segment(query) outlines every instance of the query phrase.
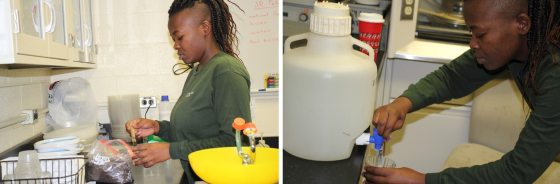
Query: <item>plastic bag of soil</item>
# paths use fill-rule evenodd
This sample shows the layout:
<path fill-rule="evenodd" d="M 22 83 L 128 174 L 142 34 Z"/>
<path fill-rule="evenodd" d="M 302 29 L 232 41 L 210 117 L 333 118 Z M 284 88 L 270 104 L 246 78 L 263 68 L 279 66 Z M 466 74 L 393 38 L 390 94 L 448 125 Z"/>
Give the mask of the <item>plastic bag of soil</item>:
<path fill-rule="evenodd" d="M 129 145 L 122 140 L 118 139 L 116 140 L 100 140 L 95 143 L 87 156 L 88 160 L 86 164 L 86 177 L 87 181 L 95 181 L 99 183 L 117 183 L 121 184 L 128 183 L 133 183 L 132 166 L 132 157 L 133 153 Z"/>

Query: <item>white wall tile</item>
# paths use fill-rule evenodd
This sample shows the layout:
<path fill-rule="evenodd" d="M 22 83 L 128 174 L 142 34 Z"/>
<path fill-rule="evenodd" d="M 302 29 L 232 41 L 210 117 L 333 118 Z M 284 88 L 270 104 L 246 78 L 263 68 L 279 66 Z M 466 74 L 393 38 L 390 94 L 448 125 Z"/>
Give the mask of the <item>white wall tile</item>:
<path fill-rule="evenodd" d="M 46 104 L 46 98 L 43 97 L 46 96 L 47 92 L 43 87 L 44 85 L 41 83 L 37 83 L 35 84 L 25 85 L 21 87 L 22 109 L 41 109 L 45 107 L 44 104 Z"/>
<path fill-rule="evenodd" d="M 115 80 L 115 77 L 97 77 L 99 78 L 95 78 L 89 79 L 89 81 L 96 99 L 97 104 L 102 103 L 106 104 L 107 102 L 107 98 L 108 96 L 117 95 L 118 84 L 117 81 L 119 80 Z"/>
<path fill-rule="evenodd" d="M 34 135 L 40 134 L 41 133 L 45 131 L 46 126 L 45 119 L 45 115 L 43 114 L 44 115 L 39 115 L 39 117 L 35 122 L 33 125 L 33 129 Z"/>
<path fill-rule="evenodd" d="M 99 14 L 105 14 L 113 12 L 118 14 L 139 13 L 162 12 L 166 13 L 173 0 L 160 0 L 156 1 L 150 0 L 120 0 L 118 1 L 94 1 L 96 6 L 95 12 Z M 114 11 L 116 10 L 123 10 L 121 11 Z"/>
<path fill-rule="evenodd" d="M 4 121 L 5 120 L 14 118 L 20 114 L 22 109 L 21 87 L 3 87 L 5 88 L 0 88 L 0 104 L 4 104 L 0 107 L 0 121 Z"/>
<path fill-rule="evenodd" d="M 50 83 L 43 83 L 41 84 L 41 88 L 42 94 L 41 92 L 41 97 L 40 101 L 43 103 L 39 105 L 41 106 L 39 107 L 43 108 L 47 108 L 48 104 L 48 92 L 50 85 Z"/>
<path fill-rule="evenodd" d="M 126 4 L 121 3 L 127 1 L 113 1 L 113 3 L 99 3 L 98 13 L 96 17 L 96 34 L 97 38 L 96 40 L 98 45 L 117 44 L 117 45 L 124 44 L 155 42 L 165 42 L 169 41 L 167 37 L 168 33 L 167 26 L 168 15 L 167 13 L 168 7 L 171 3 L 163 5 L 160 0 L 155 3 L 155 1 L 150 1 L 146 2 L 142 1 L 134 1 L 134 3 Z"/>
<path fill-rule="evenodd" d="M 28 125 L 14 124 L 16 125 L 9 126 L 2 129 L 0 129 L 0 138 L 5 138 L 6 146 L 2 146 L 3 148 L 4 149 L 0 148 L 0 152 L 4 151 L 30 138 L 34 135 L 33 128 L 33 126 Z"/>
<path fill-rule="evenodd" d="M 6 70 L 2 71 L 0 68 L 0 76 L 5 76 L 3 77 L 6 83 L 2 86 L 2 80 L 0 77 L 0 87 L 11 86 L 17 86 L 30 84 L 35 83 L 40 83 L 49 82 L 50 80 L 50 70 L 46 69 L 26 69 Z"/>
<path fill-rule="evenodd" d="M 169 32 L 167 26 L 168 18 L 168 14 L 165 12 L 160 12 L 156 13 L 148 13 L 136 14 L 131 17 L 133 18 L 126 20 L 132 23 L 129 28 L 137 31 L 134 31 L 138 37 L 135 38 L 138 40 L 131 40 L 134 41 L 138 41 L 148 43 L 168 43 L 169 39 Z"/>
<path fill-rule="evenodd" d="M 33 80 L 31 79 L 34 77 L 42 76 L 42 70 L 34 69 L 21 69 L 17 70 L 9 70 L 7 71 L 8 77 L 8 83 L 12 86 L 22 85 L 31 84 Z"/>
<path fill-rule="evenodd" d="M 3 140 L 1 144 L 0 145 L 0 153 L 5 151 L 9 148 L 12 147 L 11 139 L 11 135 L 9 130 L 6 128 L 2 128 L 4 129 L 0 129 L 0 140 Z"/>
<path fill-rule="evenodd" d="M 46 84 L 50 83 L 50 70 L 49 72 L 44 74 L 45 75 L 40 76 L 36 76 L 32 77 L 32 83 L 48 83 Z"/>
<path fill-rule="evenodd" d="M 7 86 L 8 86 L 8 76 L 7 69 L 4 69 L 0 68 L 0 87 Z"/>
<path fill-rule="evenodd" d="M 0 129 L 0 140 L 3 140 L 0 146 L 0 152 L 6 151 L 8 149 L 22 142 L 29 139 L 34 136 L 40 134 L 44 128 L 45 123 L 44 122 L 44 114 L 36 120 L 34 124 L 29 125 L 25 125 L 17 124 L 13 125 Z"/>
<path fill-rule="evenodd" d="M 15 127 L 14 128 L 12 134 L 12 140 L 14 145 L 18 144 L 26 140 L 37 134 L 34 133 L 34 128 L 33 124 L 28 125 L 24 125 L 18 124 L 13 126 Z"/>

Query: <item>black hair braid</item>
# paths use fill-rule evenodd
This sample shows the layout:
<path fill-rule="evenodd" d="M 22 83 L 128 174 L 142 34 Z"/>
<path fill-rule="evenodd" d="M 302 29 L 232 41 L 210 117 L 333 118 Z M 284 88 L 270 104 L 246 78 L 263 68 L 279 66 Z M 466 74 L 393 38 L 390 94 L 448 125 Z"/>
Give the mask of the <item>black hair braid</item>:
<path fill-rule="evenodd" d="M 228 5 L 222 0 L 174 0 L 168 12 L 169 16 L 171 16 L 179 12 L 184 9 L 193 7 L 197 3 L 202 3 L 206 4 L 209 9 L 210 14 L 211 18 L 212 30 L 213 35 L 221 50 L 226 53 L 233 56 L 238 59 L 241 60 L 235 50 L 236 50 L 239 42 L 237 35 L 238 32 L 236 24 L 233 19 L 233 17 L 229 11 Z M 228 0 L 228 2 L 234 5 L 238 8 L 243 12 L 245 12 L 237 4 Z"/>
<path fill-rule="evenodd" d="M 223 20 L 222 14 L 221 14 L 215 9 L 219 10 L 223 8 L 215 1 L 211 0 L 206 0 L 208 4 L 209 3 L 214 5 L 210 6 L 207 6 L 210 8 L 212 25 L 212 29 L 215 39 L 222 50 L 227 53 L 234 53 L 228 49 L 231 49 L 229 48 L 223 44 L 224 36 L 226 36 L 227 35 L 223 33 L 225 32 L 226 33 L 229 32 L 229 26 L 225 26 L 222 24 L 216 24 L 219 20 Z"/>
<path fill-rule="evenodd" d="M 528 71 L 526 71 L 524 80 L 525 88 L 532 87 L 535 93 L 538 94 L 538 87 L 535 81 L 538 66 L 546 55 L 547 47 L 551 44 L 558 46 L 560 46 L 560 20 L 558 12 L 557 14 L 559 4 L 554 0 L 528 0 L 528 13 L 531 20 L 531 27 L 528 34 L 527 43 L 529 48 Z M 558 61 L 553 60 L 554 64 Z"/>

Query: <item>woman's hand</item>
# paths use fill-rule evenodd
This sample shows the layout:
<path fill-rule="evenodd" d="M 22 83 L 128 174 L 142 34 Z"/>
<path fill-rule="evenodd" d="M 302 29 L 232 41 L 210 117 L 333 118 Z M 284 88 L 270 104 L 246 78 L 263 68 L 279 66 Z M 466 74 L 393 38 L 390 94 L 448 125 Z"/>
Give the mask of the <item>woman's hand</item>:
<path fill-rule="evenodd" d="M 391 133 L 396 130 L 400 129 L 403 125 L 407 114 L 412 107 L 412 102 L 408 98 L 404 97 L 399 97 L 389 104 L 380 107 L 375 110 L 372 123 L 377 129 L 379 134 L 383 136 L 387 140 L 389 140 Z"/>
<path fill-rule="evenodd" d="M 134 133 L 135 133 L 134 137 L 139 138 L 147 137 L 147 136 L 158 133 L 159 131 L 159 123 L 156 121 L 148 119 L 140 118 L 136 119 L 134 119 L 127 122 L 125 126 L 126 129 L 129 134 L 131 134 L 131 129 L 135 129 Z"/>
<path fill-rule="evenodd" d="M 158 163 L 163 162 L 169 159 L 170 159 L 170 155 L 169 150 L 170 144 L 168 143 L 149 143 L 147 144 L 140 144 L 136 146 L 132 149 L 135 154 L 132 159 L 134 160 L 134 165 L 140 165 L 144 167 L 148 168 Z"/>
<path fill-rule="evenodd" d="M 365 183 L 386 184 L 400 184 L 404 183 L 411 184 L 425 184 L 425 175 L 414 170 L 409 168 L 382 168 L 370 166 L 366 166 L 363 175 L 366 180 Z"/>

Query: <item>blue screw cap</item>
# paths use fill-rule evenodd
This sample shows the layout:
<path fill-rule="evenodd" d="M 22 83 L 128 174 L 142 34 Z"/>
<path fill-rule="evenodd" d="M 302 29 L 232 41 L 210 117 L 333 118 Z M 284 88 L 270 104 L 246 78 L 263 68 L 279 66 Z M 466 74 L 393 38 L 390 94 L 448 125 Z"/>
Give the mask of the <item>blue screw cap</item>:
<path fill-rule="evenodd" d="M 164 101 L 169 101 L 169 96 L 167 95 L 162 95 L 161 98 L 162 103 Z"/>
<path fill-rule="evenodd" d="M 377 128 L 374 128 L 373 133 L 374 134 L 370 136 L 370 138 L 369 142 L 374 144 L 376 150 L 380 150 L 382 147 L 384 140 L 384 138 L 378 134 Z"/>

